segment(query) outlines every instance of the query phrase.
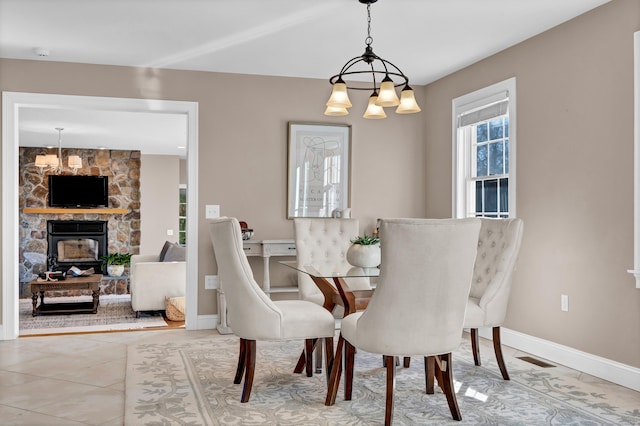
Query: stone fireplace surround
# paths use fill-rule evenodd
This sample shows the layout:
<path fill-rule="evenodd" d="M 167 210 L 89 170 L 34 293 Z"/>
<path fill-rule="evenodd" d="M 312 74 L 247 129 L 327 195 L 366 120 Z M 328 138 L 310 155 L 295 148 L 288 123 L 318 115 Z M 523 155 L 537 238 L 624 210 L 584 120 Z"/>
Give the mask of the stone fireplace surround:
<path fill-rule="evenodd" d="M 69 149 L 62 149 L 62 156 L 67 159 L 69 155 L 79 155 L 82 159 L 83 167 L 76 173 L 80 175 L 105 175 L 109 177 L 109 207 L 127 210 L 125 214 L 106 214 L 97 209 L 88 209 L 80 213 L 67 213 L 58 209 L 49 213 L 25 213 L 24 208 L 46 208 L 48 193 L 48 172 L 41 172 L 34 164 L 36 155 L 48 153 L 46 148 L 37 148 L 19 147 L 19 255 L 20 297 L 30 297 L 27 283 L 48 269 L 47 251 L 48 247 L 47 234 L 47 220 L 101 220 L 106 222 L 108 235 L 107 248 L 108 252 L 127 252 L 138 255 L 140 242 L 140 151 Z M 105 280 L 101 285 L 101 292 L 108 294 L 121 294 L 126 292 L 127 280 Z M 71 173 L 67 169 L 62 173 Z"/>

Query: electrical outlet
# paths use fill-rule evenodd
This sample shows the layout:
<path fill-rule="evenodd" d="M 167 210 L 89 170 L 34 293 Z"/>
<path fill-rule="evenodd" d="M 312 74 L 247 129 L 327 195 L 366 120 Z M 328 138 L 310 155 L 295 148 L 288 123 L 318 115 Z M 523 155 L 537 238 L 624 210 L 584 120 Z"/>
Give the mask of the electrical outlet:
<path fill-rule="evenodd" d="M 561 295 L 561 311 L 566 312 L 570 311 L 569 310 L 568 303 L 568 295 Z"/>
<path fill-rule="evenodd" d="M 219 276 L 217 275 L 205 275 L 205 289 L 214 290 L 219 288 Z"/>
<path fill-rule="evenodd" d="M 205 208 L 205 218 L 207 219 L 211 219 L 218 218 L 220 215 L 220 205 L 206 205 Z"/>

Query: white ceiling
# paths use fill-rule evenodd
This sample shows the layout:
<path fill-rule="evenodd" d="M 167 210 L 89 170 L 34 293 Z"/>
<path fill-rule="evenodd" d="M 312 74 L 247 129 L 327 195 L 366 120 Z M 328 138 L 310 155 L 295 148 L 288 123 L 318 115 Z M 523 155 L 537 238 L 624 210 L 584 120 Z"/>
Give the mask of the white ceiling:
<path fill-rule="evenodd" d="M 32 60 L 74 62 L 327 79 L 338 71 L 347 60 L 363 53 L 366 34 L 366 6 L 355 0 L 6 0 L 0 0 L 0 57 Z M 604 3 L 609 0 L 381 0 L 371 6 L 373 47 L 377 54 L 398 66 L 414 85 L 424 85 L 573 18 Z M 76 142 L 85 147 L 102 146 L 131 148 L 134 143 L 143 142 L 142 151 L 148 153 L 181 153 L 176 151 L 178 131 L 174 130 L 174 117 L 132 117 L 127 114 L 67 110 L 29 110 L 20 121 L 21 145 L 38 146 L 57 144 L 56 127 L 65 127 L 62 145 L 72 147 Z M 35 54 L 36 47 L 49 50 L 49 56 L 40 57 Z"/>

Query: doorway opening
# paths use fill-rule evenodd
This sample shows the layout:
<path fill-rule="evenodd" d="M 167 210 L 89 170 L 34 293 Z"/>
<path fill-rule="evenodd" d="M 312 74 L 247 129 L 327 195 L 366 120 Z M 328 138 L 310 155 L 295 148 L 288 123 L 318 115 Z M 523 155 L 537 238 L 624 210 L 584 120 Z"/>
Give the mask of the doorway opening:
<path fill-rule="evenodd" d="M 66 110 L 115 112 L 122 111 L 141 114 L 157 114 L 180 115 L 186 117 L 186 137 L 187 189 L 190 202 L 186 213 L 187 221 L 186 228 L 187 242 L 186 328 L 197 328 L 197 225 L 198 221 L 197 208 L 197 198 L 198 106 L 197 102 L 114 98 L 10 92 L 3 92 L 2 197 L 2 251 L 3 255 L 2 272 L 2 323 L 0 329 L 0 340 L 15 339 L 19 336 L 18 303 L 19 281 L 18 254 L 19 230 L 18 223 L 18 151 L 20 144 L 20 114 L 34 108 L 49 108 L 53 111 Z"/>

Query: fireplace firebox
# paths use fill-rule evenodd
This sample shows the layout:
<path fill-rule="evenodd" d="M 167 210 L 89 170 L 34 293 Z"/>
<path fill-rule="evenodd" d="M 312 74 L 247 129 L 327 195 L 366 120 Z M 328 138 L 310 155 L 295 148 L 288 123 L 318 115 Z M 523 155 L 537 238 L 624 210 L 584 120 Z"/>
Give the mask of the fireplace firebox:
<path fill-rule="evenodd" d="M 84 270 L 93 267 L 96 273 L 102 273 L 102 264 L 99 259 L 107 254 L 108 244 L 108 232 L 107 221 L 77 220 L 48 220 L 47 225 L 48 259 L 48 270 L 67 271 L 72 265 Z"/>

